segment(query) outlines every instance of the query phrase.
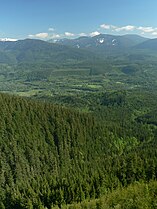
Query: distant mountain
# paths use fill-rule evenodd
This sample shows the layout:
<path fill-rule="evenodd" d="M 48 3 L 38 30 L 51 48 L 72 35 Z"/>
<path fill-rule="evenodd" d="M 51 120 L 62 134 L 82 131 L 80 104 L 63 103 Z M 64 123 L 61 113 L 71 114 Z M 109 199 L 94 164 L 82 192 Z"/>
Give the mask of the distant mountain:
<path fill-rule="evenodd" d="M 138 49 L 144 49 L 147 50 L 145 49 L 150 50 L 157 50 L 157 38 L 153 39 L 150 39 L 137 45 L 135 48 Z"/>
<path fill-rule="evenodd" d="M 22 65 L 26 68 L 29 64 L 35 66 L 34 68 L 38 69 L 37 64 L 45 66 L 45 65 L 52 70 L 52 66 L 62 66 L 66 65 L 74 67 L 74 66 L 84 68 L 93 69 L 99 69 L 104 71 L 104 67 L 110 70 L 109 63 L 109 57 L 118 57 L 122 60 L 130 60 L 132 61 L 146 58 L 144 57 L 149 55 L 150 49 L 153 50 L 157 49 L 157 39 L 152 39 L 148 40 L 145 38 L 135 35 L 128 35 L 120 36 L 101 34 L 93 37 L 80 37 L 76 39 L 67 39 L 55 40 L 55 43 L 51 43 L 46 41 L 30 39 L 20 40 L 14 42 L 10 41 L 0 41 L 0 63 L 13 64 L 18 65 Z M 141 48 L 145 55 L 141 55 Z"/>
<path fill-rule="evenodd" d="M 29 39 L 25 39 L 27 40 L 20 40 L 13 42 L 9 41 L 3 42 L 5 41 L 0 41 L 0 62 L 3 63 L 10 63 L 14 64 L 19 63 L 57 63 L 76 62 L 89 59 L 94 59 L 92 58 L 96 56 L 93 54 L 88 52 L 88 53 L 82 50 L 75 49 L 71 47 L 57 44 L 53 43 L 49 43 L 45 41 L 39 40 Z"/>
<path fill-rule="evenodd" d="M 136 45 L 146 41 L 150 39 L 148 38 L 147 38 L 134 34 L 127 34 L 122 37 L 124 37 L 134 42 L 134 45 Z"/>
<path fill-rule="evenodd" d="M 49 40 L 49 42 L 54 42 L 63 45 L 70 46 L 76 48 L 84 49 L 89 50 L 96 53 L 103 54 L 111 54 L 115 52 L 122 52 L 134 46 L 147 40 L 146 38 L 136 35 L 126 35 L 120 36 L 104 34 L 102 34 L 92 37 L 80 37 L 76 39 L 65 39 L 53 40 Z"/>

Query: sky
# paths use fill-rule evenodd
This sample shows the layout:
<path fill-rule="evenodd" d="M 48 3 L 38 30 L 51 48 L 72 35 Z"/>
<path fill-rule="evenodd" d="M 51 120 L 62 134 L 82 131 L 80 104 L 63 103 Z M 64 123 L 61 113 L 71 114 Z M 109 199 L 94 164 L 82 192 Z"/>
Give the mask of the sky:
<path fill-rule="evenodd" d="M 157 38 L 157 11 L 156 13 L 157 4 L 157 0 L 0 0 L 0 40 L 12 40 L 30 38 L 36 38 L 45 40 L 53 38 L 53 39 L 64 38 L 74 38 L 80 36 L 93 36 L 101 33 L 108 34 L 122 35 L 125 34 L 138 34 L 146 37 Z"/>

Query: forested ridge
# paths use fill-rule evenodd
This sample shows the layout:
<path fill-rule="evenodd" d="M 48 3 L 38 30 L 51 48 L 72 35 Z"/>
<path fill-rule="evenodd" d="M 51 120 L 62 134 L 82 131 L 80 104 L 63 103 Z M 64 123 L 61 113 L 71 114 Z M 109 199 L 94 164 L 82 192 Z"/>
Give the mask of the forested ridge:
<path fill-rule="evenodd" d="M 102 101 L 104 106 L 104 110 L 96 116 L 91 113 L 84 113 L 75 110 L 44 102 L 40 102 L 4 94 L 0 94 L 0 187 L 0 208 L 4 209 L 15 208 L 44 208 L 63 207 L 68 204 L 72 204 L 81 202 L 85 200 L 96 199 L 108 193 L 137 182 L 148 182 L 151 180 L 156 180 L 157 174 L 157 141 L 156 143 L 157 130 L 155 124 L 146 123 L 141 116 L 135 120 L 127 119 L 129 116 L 129 111 L 123 102 L 117 103 L 115 97 L 107 99 L 104 102 L 105 95 Z M 128 112 L 128 115 L 117 123 L 111 116 L 117 114 L 121 114 L 120 110 Z M 106 114 L 110 111 L 110 116 L 105 115 L 105 107 L 107 108 Z M 104 208 L 98 204 L 92 207 L 99 208 Z M 152 195 L 156 196 L 156 189 L 154 189 Z M 102 118 L 98 115 L 104 114 Z M 110 99 L 111 106 L 108 104 Z"/>

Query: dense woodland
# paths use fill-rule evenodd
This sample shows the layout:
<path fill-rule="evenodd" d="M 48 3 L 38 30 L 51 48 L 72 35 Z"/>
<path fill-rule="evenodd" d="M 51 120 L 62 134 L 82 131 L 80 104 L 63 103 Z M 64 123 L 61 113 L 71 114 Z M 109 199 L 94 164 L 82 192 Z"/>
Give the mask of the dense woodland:
<path fill-rule="evenodd" d="M 111 99 L 110 94 L 107 99 L 103 97 L 102 115 L 110 112 L 110 122 L 107 114 L 105 124 L 105 119 L 88 113 L 84 113 L 48 103 L 42 102 L 32 101 L 28 99 L 0 94 L 1 117 L 0 148 L 1 149 L 0 180 L 1 190 L 0 188 L 1 208 L 52 208 L 55 206 L 61 207 L 63 205 L 75 203 L 97 198 L 120 188 L 125 187 L 138 181 L 143 182 L 148 182 L 157 178 L 157 145 L 156 140 L 157 130 L 152 113 L 152 124 L 150 117 L 145 116 L 145 120 L 141 117 L 131 120 L 126 118 L 131 116 L 127 109 L 130 107 L 121 100 Z M 121 113 L 126 109 L 125 114 L 122 119 Z M 152 195 L 156 195 L 156 189 Z M 120 121 L 117 124 L 116 120 Z"/>
<path fill-rule="evenodd" d="M 139 45 L 136 49 L 129 46 L 135 47 L 135 42 L 129 42 L 126 36 L 123 43 L 123 37 L 118 37 L 116 49 L 111 55 L 105 54 L 106 46 L 99 45 L 97 53 L 93 53 L 96 41 L 88 52 L 85 44 L 94 39 L 86 40 L 83 50 L 70 47 L 68 41 L 66 45 L 52 44 L 37 40 L 26 40 L 13 43 L 7 42 L 0 43 L 0 163 L 0 209 L 79 209 L 134 209 L 152 209 L 157 208 L 157 122 L 157 91 L 156 51 L 146 50 L 142 47 L 149 46 L 150 40 L 143 45 Z M 113 37 L 106 37 L 112 43 Z M 135 41 L 135 37 L 128 36 Z M 123 44 L 126 50 L 122 49 Z"/>

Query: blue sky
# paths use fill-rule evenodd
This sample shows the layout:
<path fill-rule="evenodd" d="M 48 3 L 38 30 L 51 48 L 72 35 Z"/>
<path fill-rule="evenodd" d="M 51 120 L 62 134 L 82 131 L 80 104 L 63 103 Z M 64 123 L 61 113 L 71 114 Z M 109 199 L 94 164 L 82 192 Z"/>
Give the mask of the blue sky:
<path fill-rule="evenodd" d="M 115 34 L 119 35 L 130 33 L 142 35 L 148 37 L 157 38 L 157 11 L 156 13 L 157 4 L 157 0 L 0 0 L 0 38 L 20 39 L 29 38 L 38 38 L 43 39 L 68 37 L 73 38 L 82 35 L 88 35 L 93 36 L 102 33 Z"/>

